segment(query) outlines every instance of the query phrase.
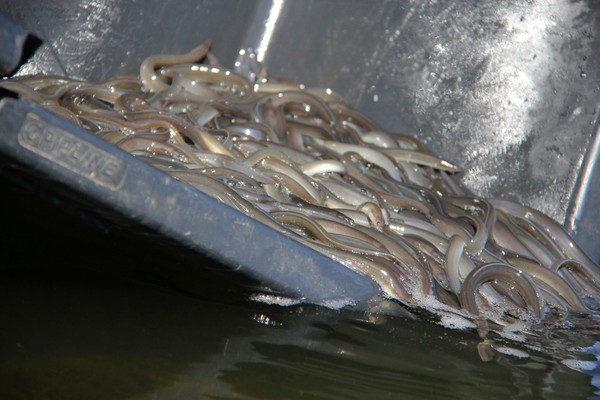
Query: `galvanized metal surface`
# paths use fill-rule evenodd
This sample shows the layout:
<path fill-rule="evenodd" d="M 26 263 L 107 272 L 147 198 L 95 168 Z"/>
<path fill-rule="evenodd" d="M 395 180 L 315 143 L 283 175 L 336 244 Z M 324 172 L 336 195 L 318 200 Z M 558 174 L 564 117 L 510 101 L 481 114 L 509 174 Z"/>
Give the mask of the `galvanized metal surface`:
<path fill-rule="evenodd" d="M 299 80 L 313 86 L 328 86 L 343 94 L 357 108 L 367 114 L 389 131 L 417 134 L 434 152 L 467 169 L 461 181 L 473 193 L 486 197 L 503 197 L 531 206 L 548 214 L 566 226 L 577 238 L 595 260 L 600 260 L 600 250 L 596 244 L 600 231 L 594 217 L 600 205 L 600 198 L 594 188 L 600 183 L 597 152 L 593 152 L 600 101 L 600 3 L 596 1 L 544 0 L 522 1 L 515 0 L 455 1 L 422 0 L 368 2 L 360 1 L 313 1 L 284 3 L 264 61 L 272 73 Z"/>

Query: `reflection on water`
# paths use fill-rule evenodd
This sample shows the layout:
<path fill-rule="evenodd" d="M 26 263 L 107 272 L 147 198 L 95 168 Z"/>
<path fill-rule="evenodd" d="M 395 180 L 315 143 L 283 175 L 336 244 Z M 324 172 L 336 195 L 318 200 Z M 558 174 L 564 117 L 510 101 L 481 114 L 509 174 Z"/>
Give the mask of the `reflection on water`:
<path fill-rule="evenodd" d="M 591 375 L 573 371 L 553 358 L 552 352 L 531 352 L 528 359 L 498 354 L 492 362 L 482 363 L 477 348 L 480 339 L 472 332 L 454 331 L 404 315 L 369 320 L 361 313 L 331 310 L 307 305 L 284 307 L 246 301 L 248 293 L 234 284 L 204 275 L 190 277 L 193 271 L 207 266 L 208 261 L 182 258 L 144 238 L 118 233 L 105 234 L 82 224 L 14 186 L 1 182 L 3 193 L 8 194 L 10 205 L 2 208 L 3 233 L 0 290 L 0 399 L 351 399 L 590 398 L 595 394 Z M 589 345 L 592 341 L 573 338 L 572 345 Z M 174 276 L 186 273 L 181 280 Z"/>

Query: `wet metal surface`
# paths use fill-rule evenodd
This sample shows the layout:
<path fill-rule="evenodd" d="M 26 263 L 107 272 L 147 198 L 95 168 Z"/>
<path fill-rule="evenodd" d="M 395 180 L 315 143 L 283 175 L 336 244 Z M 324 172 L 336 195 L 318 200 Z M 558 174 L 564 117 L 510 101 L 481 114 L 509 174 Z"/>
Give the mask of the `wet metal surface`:
<path fill-rule="evenodd" d="M 413 133 L 426 140 L 435 153 L 466 168 L 462 183 L 474 193 L 486 197 L 502 197 L 529 205 L 546 213 L 574 230 L 581 215 L 571 208 L 585 200 L 585 195 L 576 198 L 579 177 L 594 136 L 600 102 L 600 59 L 598 55 L 600 3 L 589 1 L 549 0 L 527 1 L 426 1 L 384 1 L 374 4 L 358 1 L 341 3 L 313 1 L 308 4 L 291 2 L 281 18 L 265 63 L 280 76 L 295 78 L 312 86 L 331 86 L 389 131 Z M 598 207 L 600 198 L 588 201 L 588 207 Z M 576 232 L 583 235 L 593 232 Z"/>

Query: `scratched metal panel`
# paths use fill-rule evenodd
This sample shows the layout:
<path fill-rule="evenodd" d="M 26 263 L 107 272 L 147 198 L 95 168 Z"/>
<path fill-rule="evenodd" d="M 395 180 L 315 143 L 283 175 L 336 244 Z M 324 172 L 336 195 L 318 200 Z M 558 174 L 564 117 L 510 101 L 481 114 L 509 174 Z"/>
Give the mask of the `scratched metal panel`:
<path fill-rule="evenodd" d="M 137 72 L 141 60 L 151 54 L 163 52 L 180 52 L 189 50 L 208 37 L 215 38 L 214 52 L 224 63 L 232 64 L 242 43 L 248 21 L 252 18 L 255 6 L 252 1 L 236 0 L 188 0 L 166 1 L 124 0 L 67 0 L 47 1 L 25 0 L 0 0 L 0 11 L 10 16 L 40 38 L 44 42 L 30 61 L 17 74 L 53 73 L 93 80 L 100 80 L 119 73 Z"/>
<path fill-rule="evenodd" d="M 600 2 L 561 0 L 533 1 L 453 1 L 423 0 L 367 2 L 359 1 L 313 1 L 286 2 L 265 59 L 272 72 L 316 86 L 331 86 L 388 130 L 417 134 L 436 153 L 464 167 L 467 171 L 460 181 L 474 193 L 486 197 L 503 197 L 532 206 L 550 215 L 580 237 L 600 235 L 597 221 L 582 221 L 584 210 L 592 217 L 600 202 L 598 195 L 579 190 L 596 164 L 596 154 L 587 162 L 586 157 L 595 137 L 600 101 Z M 582 239 L 588 252 L 600 261 L 600 250 L 587 239 Z"/>
<path fill-rule="evenodd" d="M 296 79 L 310 85 L 332 87 L 388 130 L 417 134 L 436 153 L 466 168 L 462 183 L 475 194 L 487 197 L 503 197 L 538 208 L 567 226 L 594 259 L 600 260 L 600 251 L 592 238 L 600 236 L 600 227 L 595 216 L 599 205 L 597 154 L 595 143 L 600 87 L 600 2 L 593 0 L 496 1 L 384 0 L 373 2 L 358 0 L 321 0 L 199 1 L 59 0 L 51 2 L 0 0 L 0 8 L 42 39 L 45 43 L 19 73 L 44 72 L 64 73 L 90 79 L 100 79 L 116 73 L 135 72 L 142 57 L 155 52 L 185 51 L 208 36 L 214 38 L 214 50 L 224 65 L 232 65 L 239 47 L 259 47 L 270 74 Z"/>

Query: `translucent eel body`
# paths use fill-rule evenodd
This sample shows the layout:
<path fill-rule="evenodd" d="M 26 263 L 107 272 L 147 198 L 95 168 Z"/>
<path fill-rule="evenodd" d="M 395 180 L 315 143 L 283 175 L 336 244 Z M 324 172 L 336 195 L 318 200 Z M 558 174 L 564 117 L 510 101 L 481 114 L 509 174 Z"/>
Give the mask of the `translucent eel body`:
<path fill-rule="evenodd" d="M 1 80 L 0 87 L 41 105 L 118 146 L 163 171 L 256 220 L 316 250 L 377 283 L 384 295 L 407 306 L 430 308 L 436 303 L 446 312 L 470 316 L 475 320 L 490 318 L 507 325 L 520 318 L 525 324 L 569 318 L 572 313 L 585 315 L 600 310 L 600 268 L 584 254 L 556 222 L 536 210 L 505 200 L 480 198 L 466 193 L 453 177 L 463 168 L 430 152 L 422 141 L 410 135 L 386 132 L 331 89 L 309 88 L 300 83 L 275 79 L 262 72 L 221 68 L 210 52 L 210 39 L 185 54 L 153 55 L 142 61 L 137 75 L 118 76 L 96 83 L 55 76 L 33 76 Z"/>

